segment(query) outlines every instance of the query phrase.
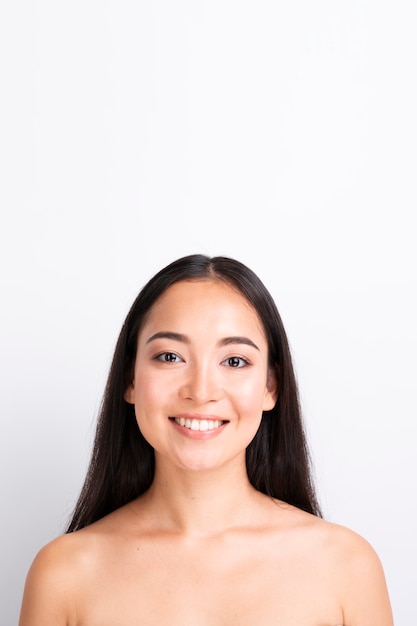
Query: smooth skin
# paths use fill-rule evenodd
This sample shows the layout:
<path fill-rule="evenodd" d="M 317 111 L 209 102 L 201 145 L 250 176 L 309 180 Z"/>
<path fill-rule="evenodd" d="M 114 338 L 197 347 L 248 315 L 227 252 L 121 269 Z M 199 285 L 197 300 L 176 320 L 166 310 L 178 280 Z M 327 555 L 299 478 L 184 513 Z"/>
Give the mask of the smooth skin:
<path fill-rule="evenodd" d="M 57 538 L 40 551 L 28 573 L 19 626 L 376 626 L 394 626 L 382 566 L 372 547 L 357 534 L 257 492 L 248 481 L 245 463 L 245 449 L 258 429 L 263 410 L 273 408 L 279 391 L 276 380 L 268 368 L 267 340 L 257 314 L 239 292 L 222 283 L 211 281 L 183 281 L 170 287 L 154 305 L 139 336 L 134 378 L 124 395 L 127 402 L 134 404 L 139 427 L 155 450 L 156 468 L 154 483 L 145 494 L 85 529 Z"/>

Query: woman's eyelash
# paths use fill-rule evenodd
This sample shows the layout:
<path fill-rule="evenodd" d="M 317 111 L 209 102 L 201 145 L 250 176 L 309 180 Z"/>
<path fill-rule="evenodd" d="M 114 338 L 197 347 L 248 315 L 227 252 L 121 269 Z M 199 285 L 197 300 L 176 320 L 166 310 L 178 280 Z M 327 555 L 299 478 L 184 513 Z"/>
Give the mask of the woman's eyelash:
<path fill-rule="evenodd" d="M 222 363 L 232 368 L 239 369 L 246 366 L 250 365 L 249 361 L 245 359 L 242 357 L 233 356 L 226 359 L 222 362 Z"/>
<path fill-rule="evenodd" d="M 157 354 L 154 358 L 155 360 L 167 363 L 173 363 L 177 362 L 182 359 L 176 353 L 172 352 L 164 352 Z"/>

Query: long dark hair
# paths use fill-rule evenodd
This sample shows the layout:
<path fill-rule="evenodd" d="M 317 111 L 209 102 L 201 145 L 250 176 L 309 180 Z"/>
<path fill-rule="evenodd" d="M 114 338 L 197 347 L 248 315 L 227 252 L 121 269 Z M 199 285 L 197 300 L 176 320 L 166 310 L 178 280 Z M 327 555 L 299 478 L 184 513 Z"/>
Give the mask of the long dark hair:
<path fill-rule="evenodd" d="M 276 404 L 272 410 L 264 412 L 259 429 L 246 451 L 246 463 L 249 480 L 257 490 L 286 502 L 317 516 L 321 516 L 312 478 L 309 455 L 301 415 L 297 385 L 287 338 L 279 313 L 269 292 L 254 272 L 238 261 L 225 257 L 209 257 L 196 254 L 178 259 L 157 273 L 143 288 L 130 309 L 118 339 L 101 407 L 91 461 L 83 487 L 67 530 L 71 532 L 88 525 L 144 493 L 153 482 L 155 463 L 154 450 L 144 438 L 137 425 L 133 406 L 124 400 L 124 392 L 132 380 L 136 355 L 138 335 L 153 304 L 170 286 L 179 281 L 212 279 L 224 282 L 238 290 L 256 310 L 263 324 L 268 343 L 269 365 L 276 374 L 279 392 Z"/>

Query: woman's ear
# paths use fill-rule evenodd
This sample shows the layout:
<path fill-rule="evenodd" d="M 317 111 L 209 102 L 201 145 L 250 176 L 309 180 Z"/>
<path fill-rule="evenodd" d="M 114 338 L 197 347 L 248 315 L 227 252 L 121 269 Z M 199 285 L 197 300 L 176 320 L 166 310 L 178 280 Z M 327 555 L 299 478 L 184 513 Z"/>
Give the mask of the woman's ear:
<path fill-rule="evenodd" d="M 134 404 L 135 400 L 135 393 L 133 380 L 126 389 L 124 393 L 124 399 L 127 403 L 132 404 Z"/>
<path fill-rule="evenodd" d="M 272 368 L 268 368 L 267 382 L 265 392 L 265 396 L 264 401 L 263 410 L 267 411 L 273 409 L 277 401 L 279 393 L 278 386 L 278 382 L 276 374 Z"/>

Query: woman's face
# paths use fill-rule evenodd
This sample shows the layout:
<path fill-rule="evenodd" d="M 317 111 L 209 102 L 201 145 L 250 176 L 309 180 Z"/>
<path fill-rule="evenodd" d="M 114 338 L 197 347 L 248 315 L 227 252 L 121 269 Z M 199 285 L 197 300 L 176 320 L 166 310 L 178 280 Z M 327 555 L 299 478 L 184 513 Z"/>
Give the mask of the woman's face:
<path fill-rule="evenodd" d="M 134 405 L 139 428 L 146 439 L 154 448 L 156 463 L 168 463 L 189 470 L 201 470 L 215 468 L 232 461 L 244 462 L 246 448 L 255 435 L 260 423 L 262 411 L 273 409 L 277 397 L 275 377 L 268 371 L 268 353 L 267 342 L 261 321 L 253 308 L 241 294 L 228 285 L 212 280 L 179 282 L 170 287 L 154 304 L 139 335 L 133 382 L 126 391 L 125 399 Z"/>

